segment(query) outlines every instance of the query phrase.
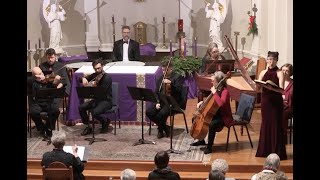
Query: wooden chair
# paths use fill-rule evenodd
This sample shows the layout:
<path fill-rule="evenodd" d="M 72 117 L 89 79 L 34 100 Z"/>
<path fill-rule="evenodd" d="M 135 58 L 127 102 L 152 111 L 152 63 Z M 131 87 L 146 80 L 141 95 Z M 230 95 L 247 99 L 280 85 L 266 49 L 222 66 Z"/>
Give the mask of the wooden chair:
<path fill-rule="evenodd" d="M 43 180 L 73 180 L 73 170 L 72 166 L 67 167 L 66 165 L 61 162 L 55 161 L 56 162 L 52 162 L 48 167 L 42 166 L 43 178 Z"/>
<path fill-rule="evenodd" d="M 255 96 L 250 95 L 248 94 L 242 93 L 240 96 L 240 98 L 236 113 L 232 115 L 234 120 L 233 123 L 229 125 L 227 124 L 224 125 L 228 128 L 227 140 L 226 145 L 226 150 L 227 152 L 228 148 L 230 129 L 231 127 L 233 128 L 236 138 L 236 139 L 238 143 L 238 139 L 237 134 L 235 128 L 235 126 L 244 126 L 246 129 L 249 140 L 252 148 L 253 148 L 253 146 L 250 135 L 248 129 L 247 125 L 250 123 L 252 114 L 254 108 L 255 100 L 256 100 Z"/>

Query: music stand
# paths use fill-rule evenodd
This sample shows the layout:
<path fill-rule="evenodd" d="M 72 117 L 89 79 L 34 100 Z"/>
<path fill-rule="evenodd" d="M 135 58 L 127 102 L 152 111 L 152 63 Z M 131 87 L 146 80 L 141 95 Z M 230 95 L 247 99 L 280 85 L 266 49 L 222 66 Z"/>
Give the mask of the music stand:
<path fill-rule="evenodd" d="M 64 96 L 65 90 L 64 86 L 63 88 L 58 88 L 60 89 L 54 88 L 43 88 L 36 91 L 36 98 L 39 99 L 45 99 L 47 100 L 49 105 L 48 108 L 48 112 L 52 111 L 51 110 L 51 105 L 53 102 L 54 98 L 63 98 Z M 50 138 L 48 139 L 44 138 L 43 141 L 48 141 L 47 145 L 51 144 L 51 140 Z M 50 129 L 52 126 L 51 121 L 49 119 L 49 123 Z"/>
<path fill-rule="evenodd" d="M 141 123 L 142 127 L 142 132 L 141 136 L 142 138 L 137 141 L 139 142 L 134 143 L 133 146 L 144 144 L 155 144 L 155 142 L 154 141 L 150 141 L 144 140 L 144 126 L 143 121 L 144 123 L 143 113 L 143 109 L 144 101 L 157 102 L 156 96 L 154 92 L 150 89 L 135 87 L 131 87 L 127 86 L 129 92 L 131 96 L 134 100 L 139 100 L 141 101 L 142 109 L 141 113 L 142 117 Z"/>
<path fill-rule="evenodd" d="M 170 136 L 170 149 L 169 149 L 166 151 L 169 155 L 169 153 L 182 154 L 183 152 L 176 150 L 174 150 L 172 146 L 173 132 L 173 127 L 174 123 L 173 120 L 172 111 L 174 110 L 178 111 L 180 108 L 180 106 L 176 101 L 173 96 L 167 96 L 162 94 L 161 93 L 160 98 L 165 98 L 167 101 L 169 105 L 169 109 L 170 123 L 171 128 L 170 131 L 171 131 Z"/>
<path fill-rule="evenodd" d="M 107 95 L 106 89 L 105 91 L 104 87 L 98 86 L 96 87 L 76 87 L 76 88 L 78 95 L 79 98 L 92 99 L 102 99 L 106 98 L 106 93 Z M 90 138 L 85 138 L 85 140 L 89 141 L 89 145 L 90 145 L 94 142 L 99 141 L 107 141 L 106 139 L 102 138 L 95 138 L 95 132 L 94 134 L 95 128 L 95 123 L 92 111 L 94 109 L 92 108 L 89 112 L 89 118 L 91 112 L 92 120 L 92 137 Z"/>

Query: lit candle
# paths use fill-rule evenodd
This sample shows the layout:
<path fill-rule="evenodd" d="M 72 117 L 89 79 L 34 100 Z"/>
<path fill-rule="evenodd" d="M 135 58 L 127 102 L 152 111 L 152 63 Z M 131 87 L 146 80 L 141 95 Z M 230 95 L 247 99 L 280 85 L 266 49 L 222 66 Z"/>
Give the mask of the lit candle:
<path fill-rule="evenodd" d="M 186 41 L 184 41 L 184 57 L 186 57 L 186 52 L 187 48 Z"/>
<path fill-rule="evenodd" d="M 30 50 L 30 40 L 28 40 L 28 50 Z"/>
<path fill-rule="evenodd" d="M 112 22 L 114 22 L 114 15 L 112 15 Z"/>
<path fill-rule="evenodd" d="M 41 48 L 41 39 L 39 37 L 39 48 Z"/>
<path fill-rule="evenodd" d="M 195 57 L 197 57 L 197 38 L 195 36 L 194 43 L 195 53 Z"/>
<path fill-rule="evenodd" d="M 173 56 L 172 49 L 172 41 L 170 39 L 170 56 L 172 57 Z"/>
<path fill-rule="evenodd" d="M 163 22 L 165 22 L 165 17 L 163 15 Z"/>

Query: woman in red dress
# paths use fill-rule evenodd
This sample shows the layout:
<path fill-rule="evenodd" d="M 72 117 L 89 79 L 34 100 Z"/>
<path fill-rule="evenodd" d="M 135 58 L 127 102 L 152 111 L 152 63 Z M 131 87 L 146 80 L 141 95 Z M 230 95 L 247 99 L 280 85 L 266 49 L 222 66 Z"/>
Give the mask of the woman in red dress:
<path fill-rule="evenodd" d="M 262 88 L 261 99 L 261 111 L 262 119 L 260 133 L 258 148 L 256 153 L 256 157 L 267 157 L 270 153 L 277 153 L 281 160 L 287 159 L 286 150 L 283 134 L 282 122 L 283 116 L 283 105 L 282 92 L 274 88 L 270 85 L 261 87 L 262 86 L 257 85 L 258 90 Z M 267 68 L 259 74 L 259 80 L 265 81 L 270 80 L 282 89 L 284 86 L 284 77 L 283 73 L 277 66 L 278 57 L 279 53 L 269 51 L 267 58 Z"/>

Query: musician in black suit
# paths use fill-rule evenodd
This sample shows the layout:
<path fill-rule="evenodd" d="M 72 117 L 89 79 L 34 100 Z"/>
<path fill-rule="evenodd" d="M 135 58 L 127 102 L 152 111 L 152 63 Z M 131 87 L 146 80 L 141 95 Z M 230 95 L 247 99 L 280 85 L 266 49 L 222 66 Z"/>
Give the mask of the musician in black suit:
<path fill-rule="evenodd" d="M 128 26 L 123 26 L 122 29 L 122 37 L 124 38 L 115 42 L 114 41 L 113 50 L 113 58 L 112 56 L 113 61 L 139 61 L 140 59 L 140 50 L 139 43 L 131 39 L 130 38 L 130 27 Z"/>

